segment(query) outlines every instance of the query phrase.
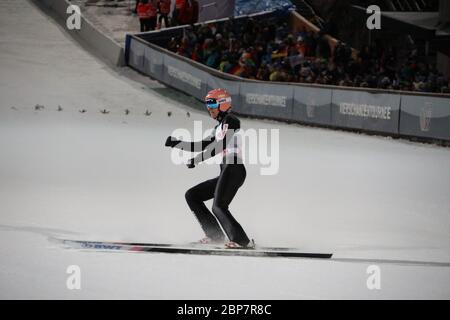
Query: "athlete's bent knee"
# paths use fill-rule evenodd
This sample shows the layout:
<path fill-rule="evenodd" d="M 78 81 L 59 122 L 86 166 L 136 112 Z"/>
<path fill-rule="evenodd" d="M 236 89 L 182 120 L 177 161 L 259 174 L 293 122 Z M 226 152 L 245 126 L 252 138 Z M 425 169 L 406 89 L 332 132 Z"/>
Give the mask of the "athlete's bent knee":
<path fill-rule="evenodd" d="M 213 212 L 216 216 L 222 214 L 228 210 L 228 206 L 220 204 L 221 203 L 214 202 L 213 205 L 212 210 Z"/>
<path fill-rule="evenodd" d="M 195 192 L 192 188 L 188 190 L 187 190 L 185 194 L 185 198 L 188 203 L 196 202 L 195 201 L 195 197 L 196 199 Z"/>

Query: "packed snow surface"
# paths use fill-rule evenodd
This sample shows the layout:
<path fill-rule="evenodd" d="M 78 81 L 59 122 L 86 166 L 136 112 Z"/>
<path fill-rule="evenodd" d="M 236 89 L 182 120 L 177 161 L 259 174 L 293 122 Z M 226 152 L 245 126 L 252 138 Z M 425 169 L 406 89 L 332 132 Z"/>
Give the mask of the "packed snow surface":
<path fill-rule="evenodd" d="M 202 238 L 201 230 L 185 202 L 184 193 L 191 186 L 218 175 L 218 165 L 203 164 L 191 170 L 171 162 L 171 151 L 164 147 L 164 140 L 178 128 L 194 130 L 194 121 L 201 121 L 204 130 L 215 126 L 206 113 L 192 108 L 192 99 L 126 69 L 112 70 L 71 39 L 69 33 L 27 0 L 2 0 L 0 4 L 0 247 L 0 299 L 38 298 L 237 299 L 270 299 L 361 298 L 366 299 L 407 298 L 450 298 L 450 149 L 378 137 L 242 118 L 243 129 L 279 129 L 279 171 L 273 175 L 261 175 L 262 164 L 247 165 L 247 179 L 229 208 L 250 236 L 260 245 L 296 247 L 306 251 L 335 253 L 332 260 L 205 256 L 170 254 L 97 252 L 64 248 L 48 240 L 51 236 L 73 239 L 117 241 L 185 243 Z M 66 268 L 75 264 L 81 268 L 81 290 L 68 290 Z M 367 288 L 368 268 L 371 264 L 379 267 L 381 288 L 373 291 Z"/>

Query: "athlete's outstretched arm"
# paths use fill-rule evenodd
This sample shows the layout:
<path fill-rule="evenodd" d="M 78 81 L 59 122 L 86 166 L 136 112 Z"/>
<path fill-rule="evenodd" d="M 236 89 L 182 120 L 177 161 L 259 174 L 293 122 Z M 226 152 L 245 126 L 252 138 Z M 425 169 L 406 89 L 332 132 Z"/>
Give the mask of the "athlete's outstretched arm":
<path fill-rule="evenodd" d="M 212 134 L 211 135 L 200 141 L 190 142 L 186 141 L 182 141 L 170 136 L 171 137 L 168 137 L 166 141 L 165 146 L 175 148 L 181 149 L 181 150 L 189 152 L 197 152 L 202 151 L 215 140 L 215 136 L 216 135 Z"/>

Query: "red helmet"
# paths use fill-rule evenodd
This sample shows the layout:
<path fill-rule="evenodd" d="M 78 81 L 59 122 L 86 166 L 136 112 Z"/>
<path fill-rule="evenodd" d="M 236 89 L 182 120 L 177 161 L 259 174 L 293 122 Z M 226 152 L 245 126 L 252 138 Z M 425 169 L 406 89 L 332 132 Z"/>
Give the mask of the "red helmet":
<path fill-rule="evenodd" d="M 231 108 L 231 96 L 226 89 L 215 89 L 210 91 L 209 91 L 205 98 L 205 102 L 207 107 L 210 108 L 218 108 L 220 111 L 225 112 L 229 111 Z"/>

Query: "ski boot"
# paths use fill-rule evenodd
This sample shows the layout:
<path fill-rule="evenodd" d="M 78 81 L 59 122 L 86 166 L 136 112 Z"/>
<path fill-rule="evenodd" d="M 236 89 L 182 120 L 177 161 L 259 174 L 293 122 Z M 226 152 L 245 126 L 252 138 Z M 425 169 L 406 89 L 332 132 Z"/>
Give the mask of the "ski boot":
<path fill-rule="evenodd" d="M 225 243 L 225 248 L 228 249 L 255 249 L 256 246 L 254 241 L 252 238 L 251 241 L 245 246 L 243 246 L 237 243 L 232 241 L 227 241 L 229 242 Z"/>

